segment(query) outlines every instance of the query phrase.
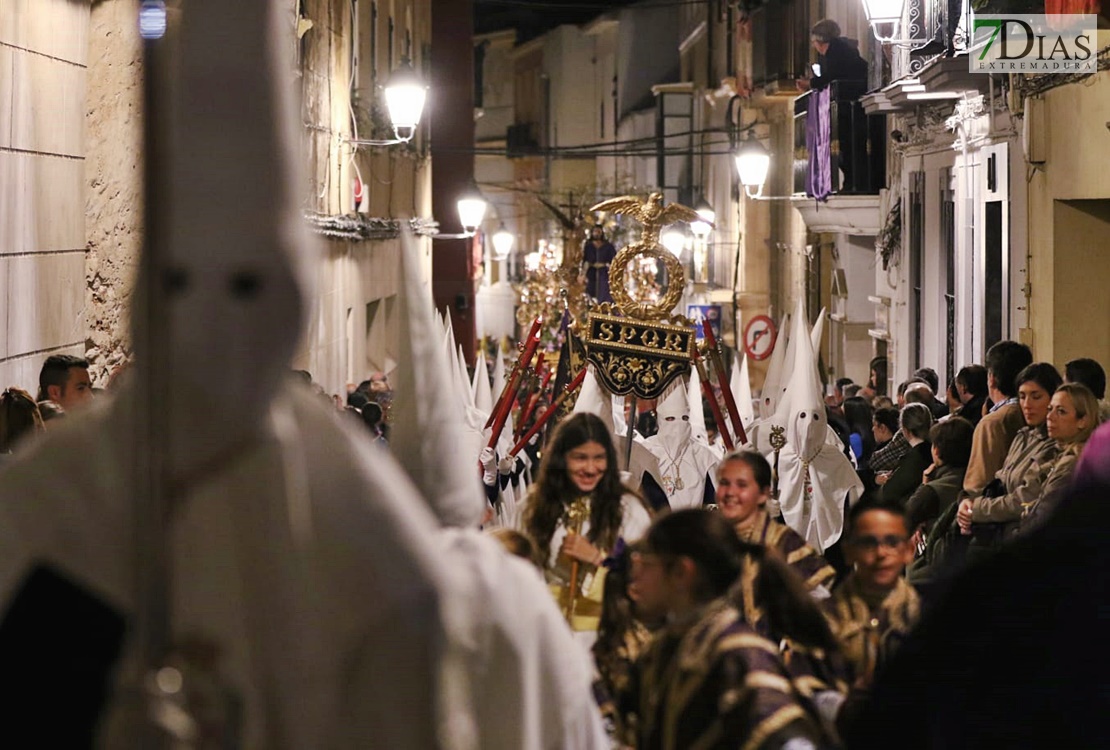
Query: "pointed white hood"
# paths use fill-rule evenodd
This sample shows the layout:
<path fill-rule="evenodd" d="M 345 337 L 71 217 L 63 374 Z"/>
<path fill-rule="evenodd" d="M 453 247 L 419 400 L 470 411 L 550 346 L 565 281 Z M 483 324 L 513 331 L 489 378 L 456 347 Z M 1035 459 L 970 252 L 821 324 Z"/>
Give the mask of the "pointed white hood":
<path fill-rule="evenodd" d="M 691 433 L 692 437 L 708 445 L 708 436 L 705 425 L 706 425 L 700 376 L 697 367 L 692 366 L 687 391 L 687 396 L 690 419 Z"/>
<path fill-rule="evenodd" d="M 475 406 L 473 389 L 471 385 L 471 379 L 466 367 L 465 360 L 465 356 L 461 345 L 458 344 L 456 354 L 456 363 L 458 375 L 458 384 L 460 388 L 461 395 L 464 397 L 466 405 L 471 408 Z"/>
<path fill-rule="evenodd" d="M 138 369 L 150 373 L 152 358 L 163 352 L 160 380 L 165 380 L 156 399 L 170 426 L 168 463 L 173 474 L 185 475 L 236 450 L 261 430 L 273 396 L 279 390 L 308 319 L 319 242 L 308 234 L 301 216 L 297 161 L 285 157 L 295 142 L 292 93 L 284 85 L 259 87 L 255 72 L 242 64 L 243 55 L 285 71 L 278 51 L 265 33 L 229 37 L 243 47 L 238 53 L 181 57 L 175 86 L 168 90 L 173 117 L 166 137 L 162 179 L 173 184 L 159 241 L 161 268 L 152 269 L 149 253 L 142 255 L 131 322 Z M 195 13 L 190 20 L 189 37 L 227 37 L 214 14 Z M 151 342 L 150 313 L 146 292 L 151 275 L 155 273 L 164 322 Z M 239 14 L 262 27 L 275 28 L 276 14 L 260 2 Z M 239 119 L 256 122 L 250 127 L 228 125 Z M 242 190 L 248 184 L 265 185 L 265 189 Z"/>
<path fill-rule="evenodd" d="M 776 410 L 780 399 L 785 377 L 783 371 L 788 349 L 788 336 L 787 326 L 789 318 L 783 315 L 778 328 L 778 333 L 761 391 L 759 415 L 762 420 L 772 417 Z"/>
<path fill-rule="evenodd" d="M 478 411 L 484 413 L 488 417 L 492 410 L 493 400 L 490 383 L 484 358 L 480 355 L 476 364 L 472 381 L 472 390 L 474 397 L 474 404 Z"/>
<path fill-rule="evenodd" d="M 814 324 L 810 334 L 810 338 L 813 355 L 814 371 L 819 390 L 822 385 L 822 375 L 820 365 L 820 354 L 826 315 L 826 308 L 823 307 L 820 312 Z"/>
<path fill-rule="evenodd" d="M 827 309 L 823 307 L 817 317 L 810 334 L 811 347 L 816 357 L 820 352 Z"/>
<path fill-rule="evenodd" d="M 794 317 L 791 346 L 794 357 L 789 367 L 789 380 L 775 417 L 776 421 L 786 427 L 786 439 L 802 457 L 815 455 L 825 441 L 827 430 L 825 407 L 815 376 L 815 358 L 805 320 L 804 310 L 799 302 L 799 308 Z"/>
<path fill-rule="evenodd" d="M 734 357 L 730 387 L 737 405 L 741 422 L 745 429 L 749 429 L 755 420 L 755 412 L 753 404 L 748 367 L 748 362 L 746 353 L 742 356 L 737 352 Z"/>
<path fill-rule="evenodd" d="M 600 418 L 613 436 L 617 436 L 614 426 L 612 399 L 611 394 L 603 388 L 595 374 L 593 366 L 589 365 L 576 401 L 572 413 L 590 413 Z"/>
<path fill-rule="evenodd" d="M 690 408 L 686 384 L 679 380 L 668 392 L 657 405 L 656 409 L 658 428 L 655 438 L 671 451 L 678 451 L 693 439 L 691 421 Z"/>
<path fill-rule="evenodd" d="M 481 448 L 480 433 L 475 441 L 472 430 L 467 429 L 443 343 L 443 331 L 435 324 L 430 289 L 422 282 L 413 237 L 406 229 L 402 236 L 401 333 L 402 353 L 395 390 L 393 427 L 389 447 L 445 526 L 476 526 L 480 521 L 485 504 L 476 463 Z"/>

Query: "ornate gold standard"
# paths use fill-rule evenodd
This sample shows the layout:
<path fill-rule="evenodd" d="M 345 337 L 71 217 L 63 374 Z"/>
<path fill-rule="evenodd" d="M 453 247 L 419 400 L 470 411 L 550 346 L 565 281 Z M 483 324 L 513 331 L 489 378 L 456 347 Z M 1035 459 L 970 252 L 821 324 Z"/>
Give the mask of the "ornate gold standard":
<path fill-rule="evenodd" d="M 556 257 L 554 247 L 545 243 L 541 249 L 539 267 L 529 273 L 517 289 L 519 299 L 516 315 L 517 322 L 523 326 L 529 325 L 534 319 L 540 316 L 556 325 L 561 318 L 562 308 L 568 309 L 574 320 L 584 320 L 588 305 L 584 281 L 579 275 L 583 260 L 583 249 L 584 229 L 582 212 L 585 207 L 574 204 L 573 198 L 569 214 L 542 198 L 538 198 L 555 216 L 560 228 L 562 239 L 562 261 L 555 265 Z"/>
<path fill-rule="evenodd" d="M 701 219 L 694 210 L 679 204 L 663 206 L 661 193 L 652 193 L 645 202 L 636 196 L 624 196 L 604 201 L 592 207 L 591 211 L 607 211 L 631 216 L 643 225 L 640 241 L 623 247 L 612 261 L 609 272 L 610 290 L 614 303 L 601 305 L 587 316 L 586 336 L 587 359 L 593 363 L 604 386 L 615 395 L 634 395 L 639 398 L 656 399 L 677 378 L 688 375 L 696 344 L 695 333 L 690 320 L 670 313 L 681 298 L 685 284 L 685 275 L 679 260 L 658 244 L 661 227 L 679 221 L 697 221 Z M 667 287 L 660 300 L 637 299 L 628 287 L 626 272 L 630 263 L 640 256 L 647 256 L 663 263 L 667 272 Z"/>
<path fill-rule="evenodd" d="M 635 394 L 638 398 L 651 399 L 659 397 L 671 382 L 689 373 L 695 345 L 695 334 L 693 328 L 679 322 L 671 323 L 642 321 L 606 313 L 609 305 L 601 305 L 601 312 L 591 312 L 587 319 L 587 359 L 594 364 L 598 375 L 605 387 L 615 395 Z"/>

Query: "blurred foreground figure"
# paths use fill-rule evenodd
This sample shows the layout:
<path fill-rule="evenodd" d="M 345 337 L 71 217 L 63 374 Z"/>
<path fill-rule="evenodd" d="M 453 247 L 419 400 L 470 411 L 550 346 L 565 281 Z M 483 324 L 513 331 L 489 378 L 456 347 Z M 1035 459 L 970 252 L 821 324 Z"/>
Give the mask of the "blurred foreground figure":
<path fill-rule="evenodd" d="M 1110 569 L 1106 539 L 1110 523 L 1109 484 L 1099 478 L 1079 478 L 1042 527 L 1004 547 L 988 559 L 965 570 L 928 611 L 873 686 L 871 705 L 843 730 L 846 747 L 955 748 L 1020 747 L 1087 748 L 1110 747 L 1110 725 L 1106 720 L 1108 685 L 1104 654 L 1108 607 L 1106 571 Z"/>
<path fill-rule="evenodd" d="M 510 663 L 526 647 L 576 653 L 538 581 L 523 561 L 507 578 L 506 595 L 518 598 L 529 580 L 540 604 L 516 609 L 532 640 L 514 639 L 504 621 L 504 605 L 486 605 L 488 575 L 479 573 L 504 561 L 483 549 L 454 566 L 444 532 L 414 486 L 385 451 L 374 451 L 358 425 L 347 426 L 309 389 L 284 379 L 308 310 L 312 254 L 302 228 L 291 124 L 292 7 L 275 0 L 193 0 L 172 16 L 165 54 L 177 50 L 165 80 L 174 113 L 162 149 L 151 152 L 172 195 L 150 207 L 135 320 L 136 376 L 110 403 L 63 424 L 0 474 L 0 712 L 7 736 L 28 736 L 40 747 L 169 747 L 160 731 L 175 735 L 174 748 L 285 748 L 594 747 L 586 740 L 574 745 L 551 726 L 588 736 L 594 714 L 564 715 L 589 700 L 587 669 L 554 683 L 562 692 L 542 695 L 536 687 L 548 674 Z M 144 691 L 160 698 L 156 720 L 145 721 Z M 478 700 L 508 712 L 495 728 Z M 580 676 L 582 701 L 571 703 Z"/>

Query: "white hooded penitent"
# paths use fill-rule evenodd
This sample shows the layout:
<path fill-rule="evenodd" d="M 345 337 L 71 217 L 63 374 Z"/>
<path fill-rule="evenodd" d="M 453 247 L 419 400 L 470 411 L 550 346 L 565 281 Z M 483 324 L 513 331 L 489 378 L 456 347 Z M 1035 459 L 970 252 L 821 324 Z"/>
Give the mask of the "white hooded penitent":
<path fill-rule="evenodd" d="M 716 452 L 720 452 L 721 441 L 719 439 L 716 444 L 710 445 L 706 428 L 706 419 L 703 402 L 703 395 L 699 373 L 696 367 L 692 366 L 686 392 L 690 417 L 691 433 L 693 438 L 702 442 Z"/>
<path fill-rule="evenodd" d="M 127 616 L 147 609 L 138 596 L 134 510 L 150 500 L 151 476 L 133 471 L 149 455 L 162 457 L 169 480 L 156 486 L 174 511 L 167 532 L 143 540 L 163 545 L 169 568 L 170 636 L 189 635 L 220 655 L 219 675 L 241 707 L 239 746 L 271 749 L 466 746 L 474 716 L 439 690 L 451 678 L 442 671 L 452 647 L 442 609 L 451 594 L 448 565 L 436 541 L 437 524 L 397 465 L 308 390 L 286 378 L 312 294 L 308 281 L 318 257 L 304 225 L 293 91 L 293 31 L 287 2 L 191 0 L 173 17 L 174 81 L 163 90 L 174 99 L 159 178 L 172 187 L 172 200 L 153 206 L 164 227 L 156 253 L 144 252 L 138 287 L 158 290 L 133 308 L 137 360 L 132 385 L 104 406 L 82 417 L 71 417 L 6 468 L 0 487 L 0 607 L 6 613 L 34 570 L 48 566 L 76 586 Z M 128 640 L 119 677 L 137 691 L 139 660 Z M 103 746 L 138 747 L 133 724 L 121 723 Z M 152 443 L 144 427 L 151 407 L 164 417 L 165 438 Z M 158 304 L 165 317 L 154 322 L 147 313 Z M 44 644 L 44 658 L 58 644 Z"/>
<path fill-rule="evenodd" d="M 781 396 L 782 390 L 785 385 L 783 372 L 788 348 L 788 335 L 787 326 L 789 319 L 786 315 L 779 322 L 778 333 L 774 348 L 772 352 L 761 391 L 759 415 L 761 419 L 767 419 L 775 413 Z"/>
<path fill-rule="evenodd" d="M 827 549 L 840 537 L 843 526 L 845 496 L 852 503 L 859 499 L 863 486 L 851 463 L 840 448 L 839 440 L 830 441 L 831 428 L 827 422 L 825 405 L 815 377 L 815 360 L 803 310 L 799 309 L 794 318 L 791 336 L 794 357 L 790 365 L 789 378 L 783 400 L 773 420 L 785 427 L 786 445 L 779 454 L 779 507 L 788 525 L 804 537 L 810 545 L 819 550 Z M 767 458 L 774 463 L 773 453 Z"/>
<path fill-rule="evenodd" d="M 734 357 L 730 386 L 736 402 L 742 426 L 748 431 L 755 420 L 755 411 L 753 403 L 748 366 L 748 361 L 746 353 L 742 356 L 737 352 Z"/>
<path fill-rule="evenodd" d="M 662 485 L 672 510 L 701 506 L 705 498 L 706 483 L 714 472 L 718 459 L 708 446 L 692 436 L 691 417 L 686 385 L 681 380 L 672 386 L 656 407 L 658 432 L 644 441 L 645 446 L 654 454 L 662 474 Z"/>
<path fill-rule="evenodd" d="M 476 527 L 486 501 L 480 491 L 477 458 L 459 448 L 470 432 L 450 381 L 457 370 L 447 362 L 449 350 L 439 344 L 430 292 L 420 279 L 417 264 L 402 261 L 404 326 L 400 340 L 412 348 L 402 359 L 397 398 L 414 405 L 394 427 L 391 447 L 421 489 L 445 529 L 437 540 L 451 568 L 455 624 L 468 669 L 466 679 L 455 687 L 470 699 L 477 724 L 477 747 L 543 749 L 554 737 L 559 745 L 600 748 L 604 737 L 599 714 L 590 699 L 590 667 L 566 627 L 553 600 L 531 566 L 511 557 Z M 406 232 L 402 239 L 402 258 L 416 258 L 411 236 Z"/>

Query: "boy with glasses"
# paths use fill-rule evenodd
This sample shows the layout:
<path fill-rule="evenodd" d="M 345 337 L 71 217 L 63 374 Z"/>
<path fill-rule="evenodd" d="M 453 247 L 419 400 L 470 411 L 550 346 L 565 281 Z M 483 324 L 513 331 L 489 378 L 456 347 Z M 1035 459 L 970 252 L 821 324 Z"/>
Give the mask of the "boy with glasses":
<path fill-rule="evenodd" d="M 880 669 L 916 622 L 920 611 L 918 595 L 903 577 L 905 567 L 913 558 L 913 549 L 904 512 L 899 505 L 877 501 L 862 501 L 850 510 L 847 522 L 845 556 L 853 571 L 834 591 L 831 598 L 825 602 L 826 616 L 853 671 L 853 691 L 866 691 L 872 684 L 876 671 Z"/>

